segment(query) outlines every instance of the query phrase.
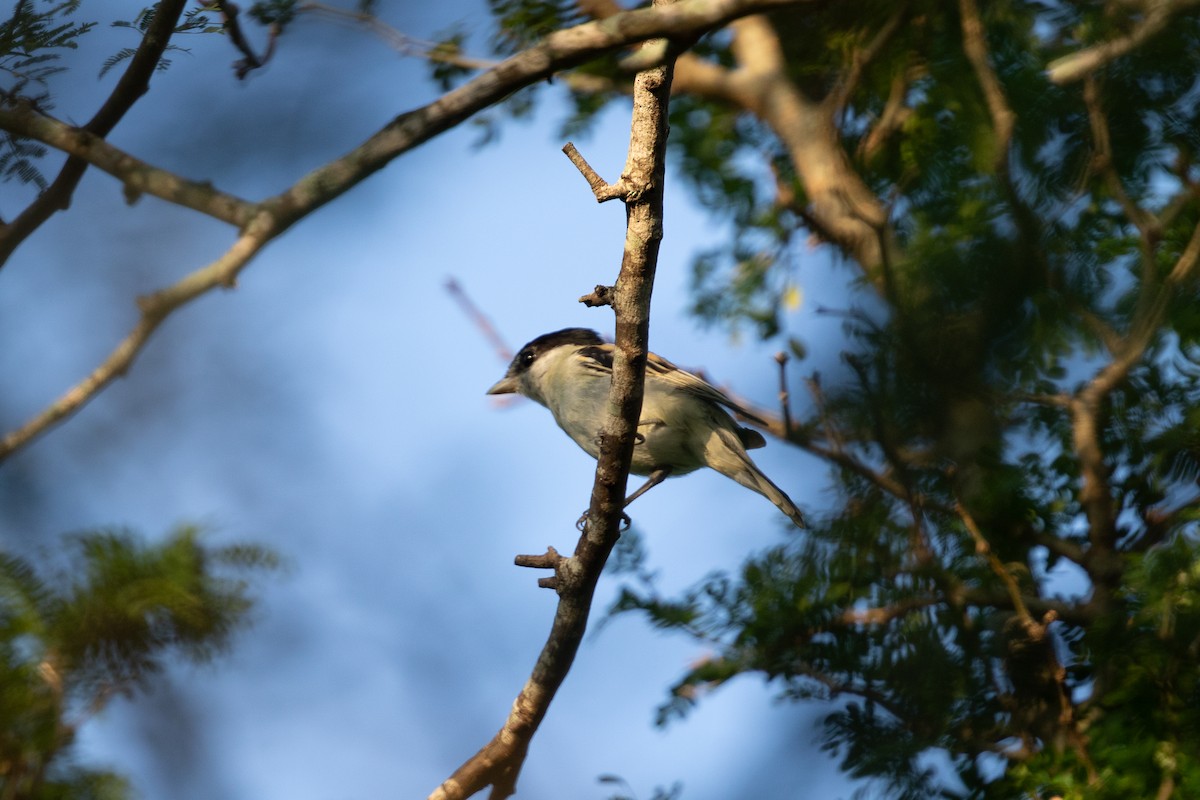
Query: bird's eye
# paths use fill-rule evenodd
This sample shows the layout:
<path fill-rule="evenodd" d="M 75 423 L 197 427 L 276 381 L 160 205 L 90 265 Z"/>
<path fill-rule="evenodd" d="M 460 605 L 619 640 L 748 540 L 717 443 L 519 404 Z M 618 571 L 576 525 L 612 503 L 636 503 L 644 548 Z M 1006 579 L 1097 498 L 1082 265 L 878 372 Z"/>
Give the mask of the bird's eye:
<path fill-rule="evenodd" d="M 526 351 L 520 354 L 520 363 L 526 367 L 530 366 L 536 359 L 536 354 L 532 351 Z"/>

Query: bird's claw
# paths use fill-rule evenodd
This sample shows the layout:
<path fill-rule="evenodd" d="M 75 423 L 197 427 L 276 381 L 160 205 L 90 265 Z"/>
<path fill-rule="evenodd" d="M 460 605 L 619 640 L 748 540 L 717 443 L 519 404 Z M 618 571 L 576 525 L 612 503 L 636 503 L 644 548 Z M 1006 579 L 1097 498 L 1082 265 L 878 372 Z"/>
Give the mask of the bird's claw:
<path fill-rule="evenodd" d="M 631 517 L 622 510 L 618 533 L 629 530 L 632 524 Z M 585 531 L 589 517 L 590 510 L 584 512 L 577 521 L 575 527 L 581 532 Z"/>

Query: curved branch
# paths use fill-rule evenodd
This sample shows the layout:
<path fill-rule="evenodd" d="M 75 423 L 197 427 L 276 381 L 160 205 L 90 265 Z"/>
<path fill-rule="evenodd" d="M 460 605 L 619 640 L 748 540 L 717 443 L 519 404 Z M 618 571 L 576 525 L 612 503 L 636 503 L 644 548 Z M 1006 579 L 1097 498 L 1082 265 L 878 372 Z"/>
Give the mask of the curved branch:
<path fill-rule="evenodd" d="M 0 439 L 0 461 L 26 445 L 39 435 L 76 412 L 106 386 L 126 372 L 158 326 L 175 310 L 217 286 L 232 286 L 240 272 L 266 243 L 277 234 L 277 222 L 268 214 L 262 214 L 252 222 L 229 250 L 214 262 L 190 274 L 172 286 L 138 300 L 141 316 L 133 329 L 97 368 L 48 407 L 26 423 Z"/>

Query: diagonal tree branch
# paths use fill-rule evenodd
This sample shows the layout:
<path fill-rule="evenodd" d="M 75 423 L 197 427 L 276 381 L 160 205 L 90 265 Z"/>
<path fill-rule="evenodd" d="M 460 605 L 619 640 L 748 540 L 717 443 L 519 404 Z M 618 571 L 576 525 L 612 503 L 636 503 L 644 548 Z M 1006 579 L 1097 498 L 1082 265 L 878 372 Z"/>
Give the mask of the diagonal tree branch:
<path fill-rule="evenodd" d="M 1200 0 L 1164 0 L 1144 4 L 1145 13 L 1140 16 L 1128 35 L 1096 44 L 1055 60 L 1048 65 L 1047 74 L 1050 81 L 1059 85 L 1071 83 L 1082 79 L 1103 66 L 1127 54 L 1166 29 L 1173 17 L 1200 4 Z"/>
<path fill-rule="evenodd" d="M 530 676 L 503 726 L 494 738 L 430 795 L 430 800 L 453 800 L 468 797 L 490 785 L 492 799 L 511 796 L 531 740 L 569 670 L 584 633 L 597 581 L 619 534 L 627 482 L 642 401 L 649 328 L 649 310 L 662 228 L 668 108 L 672 69 L 669 64 L 638 73 L 635 83 L 630 144 L 626 166 L 619 181 L 626 186 L 627 227 L 624 254 L 612 301 L 616 317 L 616 344 L 610 400 L 611 414 L 600 435 L 600 451 L 588 515 L 572 558 L 563 558 L 551 551 L 544 557 L 519 557 L 518 563 L 555 568 L 552 584 L 560 596 L 551 632 Z"/>
<path fill-rule="evenodd" d="M 138 99 L 148 91 L 150 78 L 159 63 L 188 0 L 162 0 L 156 9 L 154 19 L 109 97 L 82 130 L 99 137 L 106 136 Z M 52 184 L 9 224 L 0 226 L 0 269 L 19 245 L 54 213 L 68 207 L 73 193 L 87 167 L 86 159 L 69 157 Z M 0 121 L 0 127 L 7 127 Z"/>
<path fill-rule="evenodd" d="M 190 274 L 172 286 L 138 299 L 141 315 L 133 329 L 97 368 L 48 407 L 21 426 L 0 438 L 0 461 L 27 445 L 39 435 L 75 413 L 105 387 L 126 372 L 156 329 L 173 312 L 218 285 L 233 286 L 237 276 L 259 250 L 276 235 L 276 222 L 269 214 L 263 214 L 252 222 L 229 250 L 214 262 Z"/>

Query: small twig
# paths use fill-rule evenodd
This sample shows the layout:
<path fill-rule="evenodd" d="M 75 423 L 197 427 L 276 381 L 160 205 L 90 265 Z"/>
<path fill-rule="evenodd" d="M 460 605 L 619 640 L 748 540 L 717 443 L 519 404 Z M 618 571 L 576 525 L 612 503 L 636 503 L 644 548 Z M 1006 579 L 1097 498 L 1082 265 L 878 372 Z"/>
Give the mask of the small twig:
<path fill-rule="evenodd" d="M 607 183 L 590 165 L 570 141 L 562 147 L 563 151 L 584 177 L 596 198 L 597 202 L 602 203 L 614 199 L 625 199 L 629 197 L 630 188 L 624 176 L 613 184 Z"/>
<path fill-rule="evenodd" d="M 215 6 L 223 17 L 226 30 L 233 45 L 243 54 L 243 58 L 234 63 L 235 74 L 239 80 L 244 79 L 249 72 L 262 67 L 269 61 L 274 52 L 280 29 L 277 24 L 272 24 L 269 29 L 268 45 L 260 58 L 254 51 L 244 33 L 238 20 L 240 8 L 228 0 L 215 0 Z"/>
<path fill-rule="evenodd" d="M 422 58 L 431 62 L 449 64 L 469 70 L 480 71 L 494 68 L 499 62 L 494 60 L 466 57 L 439 47 L 439 43 L 414 38 L 389 25 L 373 14 L 365 12 L 339 8 L 318 2 L 306 2 L 297 7 L 297 11 L 321 14 L 336 20 L 360 24 L 380 37 L 394 50 L 404 56 Z"/>
<path fill-rule="evenodd" d="M 976 552 L 986 560 L 993 571 L 1005 585 L 1013 604 L 1013 608 L 1025 627 L 1032 635 L 1036 633 L 1039 640 L 1044 634 L 1046 629 L 1033 619 L 1024 602 L 1017 581 L 995 555 L 973 517 L 962 503 L 958 502 L 955 508 L 961 520 L 975 542 Z"/>
<path fill-rule="evenodd" d="M 945 603 L 945 597 L 933 596 L 935 597 L 911 597 L 898 600 L 892 605 L 880 607 L 859 607 L 855 606 L 846 608 L 831 621 L 834 625 L 852 627 L 885 625 L 916 610 L 933 607 Z"/>
<path fill-rule="evenodd" d="M 912 115 L 912 111 L 905 103 L 914 73 L 918 71 L 914 66 L 908 69 L 899 71 L 893 77 L 883 109 L 865 137 L 860 142 L 856 151 L 857 157 L 869 163 L 893 134 L 900 130 L 903 125 Z"/>
<path fill-rule="evenodd" d="M 558 572 L 568 560 L 557 552 L 553 546 L 548 546 L 546 553 L 541 555 L 518 555 L 513 559 L 516 566 L 539 569 L 550 569 L 555 570 L 555 575 L 551 577 L 539 578 L 538 587 L 559 590 L 561 584 Z"/>
<path fill-rule="evenodd" d="M 1027 403 L 1052 408 L 1069 409 L 1070 403 L 1070 395 L 1064 393 L 1054 394 L 1032 393 L 1018 393 L 1012 396 L 1014 400 L 1020 403 Z"/>
<path fill-rule="evenodd" d="M 1161 225 L 1154 216 L 1136 203 L 1128 194 L 1114 164 L 1109 122 L 1101 102 L 1099 86 L 1095 78 L 1090 76 L 1084 80 L 1083 97 L 1092 134 L 1094 153 L 1092 161 L 1092 169 L 1101 176 L 1128 219 L 1138 229 L 1142 239 L 1142 256 L 1145 270 L 1150 270 L 1149 262 L 1153 261 L 1153 250 L 1161 234 Z"/>
<path fill-rule="evenodd" d="M 780 351 L 774 356 L 779 368 L 779 399 L 784 429 L 790 432 L 793 426 L 790 405 L 790 395 L 787 382 L 786 367 L 789 357 L 786 352 Z"/>
<path fill-rule="evenodd" d="M 615 288 L 614 286 L 596 285 L 593 291 L 586 295 L 580 297 L 578 301 L 588 307 L 599 307 L 612 305 Z"/>
<path fill-rule="evenodd" d="M 449 294 L 455 299 L 461 309 L 483 335 L 492 347 L 500 360 L 506 364 L 512 360 L 513 353 L 486 315 L 477 307 L 455 278 L 451 277 L 446 280 L 444 287 Z"/>

